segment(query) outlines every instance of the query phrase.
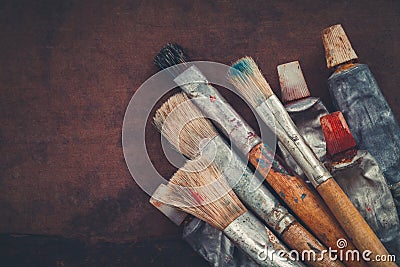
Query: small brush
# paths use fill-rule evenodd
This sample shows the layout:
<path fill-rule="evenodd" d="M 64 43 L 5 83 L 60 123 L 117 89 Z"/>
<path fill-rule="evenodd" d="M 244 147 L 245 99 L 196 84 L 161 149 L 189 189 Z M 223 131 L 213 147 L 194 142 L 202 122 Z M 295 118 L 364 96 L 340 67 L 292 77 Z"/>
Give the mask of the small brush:
<path fill-rule="evenodd" d="M 294 261 L 289 258 L 289 251 L 270 230 L 266 227 L 250 212 L 245 207 L 231 189 L 221 173 L 213 166 L 202 160 L 190 161 L 175 173 L 168 184 L 170 194 L 166 195 L 161 201 L 168 204 L 175 206 L 210 224 L 221 231 L 231 240 L 251 257 L 255 262 L 261 266 L 304 266 L 302 263 Z"/>
<path fill-rule="evenodd" d="M 309 266 L 342 266 L 341 262 L 331 260 L 325 255 L 319 253 L 326 248 L 310 233 L 298 222 L 289 213 L 269 191 L 262 185 L 254 191 L 250 189 L 251 179 L 253 175 L 250 169 L 248 169 L 243 161 L 237 156 L 235 152 L 231 151 L 228 145 L 217 132 L 209 120 L 205 119 L 201 113 L 185 94 L 179 93 L 171 97 L 156 111 L 154 119 L 154 124 L 166 138 L 176 149 L 186 156 L 192 159 L 201 156 L 203 160 L 214 161 L 217 168 L 222 172 L 222 170 L 228 182 L 240 199 L 246 204 L 291 248 L 301 252 L 310 250 L 314 251 L 321 261 L 308 261 Z"/>
<path fill-rule="evenodd" d="M 209 84 L 206 78 L 196 66 L 190 66 L 186 61 L 186 56 L 179 45 L 173 44 L 167 44 L 156 57 L 155 63 L 162 69 L 168 67 L 176 81 L 191 100 L 205 116 L 216 121 L 215 125 L 227 136 L 243 155 L 247 156 L 253 166 L 257 167 L 257 169 L 279 196 L 303 222 L 319 239 L 323 244 L 336 250 L 343 250 L 337 246 L 337 239 L 345 238 L 348 242 L 348 246 L 343 251 L 355 250 L 354 246 L 336 220 L 315 191 L 310 189 L 303 179 L 288 171 L 284 166 L 281 161 L 267 145 L 262 142 L 255 132 L 227 102 L 214 87 Z M 365 261 L 348 261 L 347 264 L 353 266 L 365 266 Z"/>
<path fill-rule="evenodd" d="M 249 57 L 245 57 L 235 62 L 229 72 L 229 78 L 238 90 L 249 102 L 255 109 L 266 124 L 274 128 L 279 141 L 283 144 L 302 169 L 310 181 L 320 194 L 349 237 L 360 251 L 371 250 L 373 256 L 380 255 L 388 255 L 387 250 L 380 241 L 343 191 L 325 167 L 317 158 L 299 133 L 296 127 L 282 104 L 276 96 L 267 82 L 253 59 Z M 275 119 L 275 124 L 270 123 Z M 375 265 L 375 261 L 370 264 Z"/>

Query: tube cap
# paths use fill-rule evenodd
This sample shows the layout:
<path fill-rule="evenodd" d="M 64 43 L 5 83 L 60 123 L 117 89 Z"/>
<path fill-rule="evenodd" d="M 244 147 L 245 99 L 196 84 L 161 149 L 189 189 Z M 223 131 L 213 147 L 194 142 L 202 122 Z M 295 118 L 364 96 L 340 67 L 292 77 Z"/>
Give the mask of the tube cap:
<path fill-rule="evenodd" d="M 354 59 L 358 58 L 355 52 L 352 47 L 350 42 L 346 35 L 346 34 L 341 24 L 337 24 L 323 30 L 322 33 L 322 38 L 325 50 L 326 60 L 328 68 L 331 68 Z"/>
<path fill-rule="evenodd" d="M 282 95 L 282 101 L 285 103 L 307 97 L 311 96 L 298 61 L 294 61 L 288 63 L 282 64 L 277 67 L 280 84 Z"/>
<path fill-rule="evenodd" d="M 343 152 L 355 147 L 356 145 L 355 139 L 351 133 L 342 113 L 339 111 L 321 117 L 320 120 L 322 128 L 326 143 L 326 148 L 328 155 L 333 156 L 336 154 Z"/>

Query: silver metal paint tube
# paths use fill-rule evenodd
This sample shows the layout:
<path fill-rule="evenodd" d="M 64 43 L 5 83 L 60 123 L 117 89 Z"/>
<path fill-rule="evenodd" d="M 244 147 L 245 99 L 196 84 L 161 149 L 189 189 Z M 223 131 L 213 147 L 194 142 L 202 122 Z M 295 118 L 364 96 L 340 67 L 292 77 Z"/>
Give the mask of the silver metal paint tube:
<path fill-rule="evenodd" d="M 335 112 L 321 118 L 321 126 L 326 140 L 327 158 L 326 165 L 337 182 L 366 221 L 391 254 L 395 254 L 398 259 L 400 259 L 398 243 L 400 236 L 400 224 L 394 201 L 386 180 L 380 169 L 376 160 L 370 153 L 364 150 L 356 150 L 356 142 L 341 112 Z"/>
<path fill-rule="evenodd" d="M 312 184 L 316 187 L 323 182 L 332 177 L 331 175 L 325 167 L 316 157 L 314 153 L 303 138 L 299 133 L 297 128 L 286 111 L 286 110 L 276 95 L 272 95 L 264 102 L 256 108 L 258 114 L 268 126 L 274 125 L 276 134 L 278 139 L 281 143 L 291 154 Z"/>
<path fill-rule="evenodd" d="M 399 248 L 395 241 L 400 238 L 399 231 L 400 233 L 399 219 L 390 190 L 386 184 L 386 180 L 380 170 L 377 162 L 367 151 L 359 150 L 355 156 L 350 161 L 342 163 L 330 162 L 331 173 L 337 182 L 376 234 L 387 248 L 390 253 L 396 254 L 396 258 L 400 259 Z"/>
<path fill-rule="evenodd" d="M 357 143 L 361 149 L 366 150 L 376 159 L 391 189 L 397 205 L 398 212 L 400 213 L 400 198 L 399 194 L 400 182 L 400 127 L 389 105 L 385 99 L 379 87 L 377 82 L 368 66 L 364 64 L 358 64 L 358 58 L 342 26 L 340 25 L 335 25 L 328 28 L 323 31 L 322 38 L 325 49 L 327 64 L 327 68 L 336 68 L 336 71 L 328 78 L 328 87 L 334 106 L 342 112 Z"/>
<path fill-rule="evenodd" d="M 221 231 L 204 222 L 197 218 L 193 218 L 183 229 L 183 239 L 213 267 L 254 267 L 259 266 L 245 253 L 240 249 Z"/>
<path fill-rule="evenodd" d="M 261 266 L 304 266 L 303 264 L 292 260 L 288 258 L 289 253 L 287 249 L 268 228 L 263 225 L 256 217 L 249 212 L 246 212 L 232 222 L 223 230 L 224 234 L 234 242 L 254 260 L 258 264 Z"/>

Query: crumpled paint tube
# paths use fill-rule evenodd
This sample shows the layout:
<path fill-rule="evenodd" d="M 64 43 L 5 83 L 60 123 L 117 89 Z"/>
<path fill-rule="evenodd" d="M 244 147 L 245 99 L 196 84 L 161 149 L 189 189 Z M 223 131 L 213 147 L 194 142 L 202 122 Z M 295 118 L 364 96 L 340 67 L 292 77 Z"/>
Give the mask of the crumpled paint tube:
<path fill-rule="evenodd" d="M 237 267 L 241 266 L 250 267 L 254 267 L 259 266 L 251 259 L 241 250 L 236 247 L 233 242 L 226 237 L 223 232 L 215 228 L 209 224 L 170 205 L 161 202 L 156 199 L 162 199 L 164 194 L 168 193 L 167 186 L 161 184 L 156 190 L 150 200 L 150 203 L 177 225 L 184 225 L 182 236 L 185 241 L 206 261 L 213 267 Z"/>
<path fill-rule="evenodd" d="M 368 150 L 377 161 L 391 189 L 396 202 L 398 211 L 400 212 L 400 128 L 390 108 L 368 66 L 364 64 L 354 64 L 358 58 L 351 45 L 341 25 L 334 25 L 324 30 L 322 36 L 325 49 L 328 68 L 337 68 L 328 80 L 328 87 L 335 107 L 343 113 L 358 145 L 362 149 Z"/>
<path fill-rule="evenodd" d="M 400 226 L 399 219 L 391 193 L 385 178 L 380 170 L 376 161 L 368 151 L 356 149 L 356 143 L 341 112 L 335 112 L 321 118 L 321 124 L 326 141 L 327 155 L 327 159 L 326 165 L 335 179 L 386 247 L 390 253 L 395 254 L 396 258 L 400 258 L 398 243 L 400 236 Z"/>
<path fill-rule="evenodd" d="M 194 218 L 184 226 L 183 233 L 183 239 L 212 266 L 217 267 L 255 267 L 259 266 L 243 252 L 239 249 L 219 230 L 204 222 L 197 218 Z"/>
<path fill-rule="evenodd" d="M 293 61 L 293 62 L 282 64 L 277 67 L 284 106 L 290 116 L 297 127 L 300 134 L 301 134 L 320 161 L 324 161 L 326 152 L 325 145 L 325 140 L 321 129 L 320 118 L 325 115 L 329 114 L 327 108 L 319 98 L 311 97 L 305 80 L 298 61 Z M 304 173 L 284 146 L 279 141 L 278 145 L 281 151 L 283 158 L 288 166 L 303 178 L 307 179 Z"/>

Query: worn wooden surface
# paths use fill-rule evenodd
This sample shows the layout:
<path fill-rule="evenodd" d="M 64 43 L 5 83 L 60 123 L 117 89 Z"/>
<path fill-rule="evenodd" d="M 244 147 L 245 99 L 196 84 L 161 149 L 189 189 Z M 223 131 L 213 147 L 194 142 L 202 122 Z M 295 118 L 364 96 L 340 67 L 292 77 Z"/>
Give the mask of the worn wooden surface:
<path fill-rule="evenodd" d="M 105 242 L 132 245 L 146 243 L 156 246 L 173 239 L 182 259 L 203 263 L 180 240 L 180 230 L 160 214 L 148 202 L 148 197 L 133 181 L 124 162 L 121 143 L 121 127 L 126 106 L 137 88 L 158 69 L 152 63 L 153 57 L 166 42 L 179 42 L 193 59 L 230 63 L 244 55 L 249 55 L 255 58 L 276 92 L 278 84 L 276 65 L 290 61 L 299 60 L 312 95 L 321 97 L 331 107 L 325 81 L 330 73 L 326 68 L 320 34 L 322 29 L 339 22 L 343 24 L 362 62 L 369 64 L 382 90 L 398 119 L 400 119 L 400 104 L 398 64 L 400 60 L 400 1 L 212 1 L 120 1 L 2 0 L 0 4 L 0 125 L 0 232 L 7 235 L 0 237 L 2 248 L 0 254 L 14 255 L 7 258 L 11 263 L 20 259 L 24 252 L 46 240 L 39 242 L 7 236 L 11 233 L 57 237 L 83 242 L 101 256 L 91 258 L 107 265 L 118 264 L 113 260 L 116 252 L 137 255 L 130 260 L 138 265 L 173 265 L 179 262 L 177 254 L 156 253 L 152 250 L 95 249 Z M 163 160 L 159 146 L 159 134 L 149 125 L 147 135 L 149 151 L 159 172 L 168 177 L 174 172 L 174 168 Z M 27 253 L 32 263 L 53 253 L 42 245 L 43 253 Z M 235 102 L 236 107 L 254 127 L 255 122 L 248 109 L 244 109 L 242 102 Z M 58 259 L 48 258 L 49 266 L 68 261 L 69 254 L 62 254 Z M 229 101 L 236 100 L 232 94 L 226 94 Z M 82 258 L 81 264 L 92 264 Z"/>

